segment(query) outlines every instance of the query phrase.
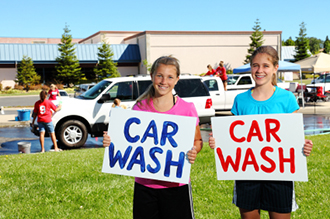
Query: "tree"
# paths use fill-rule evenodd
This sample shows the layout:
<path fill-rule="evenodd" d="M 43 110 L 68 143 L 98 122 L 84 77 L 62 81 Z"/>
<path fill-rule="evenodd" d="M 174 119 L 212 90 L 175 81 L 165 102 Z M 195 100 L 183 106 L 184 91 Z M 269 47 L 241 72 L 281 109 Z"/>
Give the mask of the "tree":
<path fill-rule="evenodd" d="M 120 77 L 120 73 L 118 72 L 117 65 L 118 64 L 113 61 L 113 56 L 114 54 L 109 44 L 103 42 L 101 46 L 99 47 L 98 48 L 99 52 L 98 53 L 98 63 L 94 69 L 94 73 L 96 74 L 97 81 L 103 80 L 103 79 L 107 78 Z"/>
<path fill-rule="evenodd" d="M 309 41 L 307 37 L 306 39 L 306 31 L 305 24 L 303 21 L 300 25 L 299 37 L 296 37 L 296 45 L 295 52 L 296 50 L 296 55 L 294 55 L 295 61 L 295 62 L 306 58 L 311 56 L 307 53 L 309 46 Z"/>
<path fill-rule="evenodd" d="M 309 48 L 311 53 L 314 54 L 314 55 L 319 53 L 321 46 L 323 43 L 324 42 L 320 39 L 318 39 L 314 37 L 310 37 L 308 38 L 309 42 Z"/>
<path fill-rule="evenodd" d="M 246 55 L 246 60 L 245 58 L 244 64 L 250 63 L 250 58 L 253 53 L 258 47 L 262 46 L 263 42 L 264 42 L 263 37 L 263 33 L 259 30 L 261 30 L 259 19 L 258 18 L 255 22 L 255 26 L 253 28 L 254 31 L 250 37 L 251 41 L 252 41 L 250 44 L 249 43 L 250 47 L 248 50 L 248 55 Z"/>
<path fill-rule="evenodd" d="M 283 45 L 286 46 L 295 46 L 295 42 L 293 41 L 291 37 L 289 37 L 284 43 Z"/>
<path fill-rule="evenodd" d="M 34 85 L 40 82 L 40 76 L 36 74 L 35 67 L 34 67 L 32 59 L 29 57 L 24 55 L 22 60 L 18 65 L 17 69 L 16 82 L 20 85 L 25 86 L 25 89 L 28 91 L 30 87 L 30 85 Z"/>
<path fill-rule="evenodd" d="M 145 67 L 147 68 L 147 72 L 150 73 L 152 65 L 153 64 L 148 63 L 148 62 L 145 58 L 142 62 Z"/>
<path fill-rule="evenodd" d="M 330 50 L 330 41 L 327 35 L 326 37 L 326 41 L 325 39 L 324 44 L 323 48 L 324 48 L 323 52 L 327 54 L 329 54 Z"/>
<path fill-rule="evenodd" d="M 60 82 L 69 84 L 73 83 L 74 84 L 78 82 L 84 75 L 81 71 L 80 64 L 79 66 L 79 61 L 76 56 L 75 54 L 75 50 L 74 45 L 72 42 L 72 35 L 69 34 L 71 30 L 69 30 L 67 24 L 64 29 L 64 33 L 62 35 L 61 43 L 58 44 L 58 49 L 60 53 L 60 56 L 55 59 L 58 63 L 55 67 L 58 73 L 56 78 L 60 81 Z"/>

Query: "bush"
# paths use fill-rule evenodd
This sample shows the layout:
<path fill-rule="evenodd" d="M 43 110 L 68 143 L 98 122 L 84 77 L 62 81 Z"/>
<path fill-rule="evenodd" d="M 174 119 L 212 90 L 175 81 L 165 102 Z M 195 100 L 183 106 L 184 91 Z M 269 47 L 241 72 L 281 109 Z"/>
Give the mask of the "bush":
<path fill-rule="evenodd" d="M 63 89 L 64 88 L 63 84 L 56 84 L 56 87 L 59 89 Z"/>
<path fill-rule="evenodd" d="M 42 87 L 41 84 L 37 84 L 39 85 L 32 85 L 30 86 L 30 90 L 41 90 Z"/>
<path fill-rule="evenodd" d="M 11 86 L 6 86 L 5 89 L 5 91 L 7 91 L 11 89 Z"/>
<path fill-rule="evenodd" d="M 45 85 L 43 85 L 42 88 L 42 90 L 45 90 L 47 91 L 51 88 L 49 86 Z"/>
<path fill-rule="evenodd" d="M 22 90 L 21 91 L 25 88 L 21 85 L 15 84 L 14 89 L 18 90 Z"/>

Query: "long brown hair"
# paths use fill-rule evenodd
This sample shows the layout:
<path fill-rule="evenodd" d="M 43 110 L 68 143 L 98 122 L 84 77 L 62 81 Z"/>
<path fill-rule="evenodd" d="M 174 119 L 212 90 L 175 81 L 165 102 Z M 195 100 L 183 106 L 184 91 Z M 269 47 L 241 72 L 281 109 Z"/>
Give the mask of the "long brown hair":
<path fill-rule="evenodd" d="M 271 58 L 270 62 L 271 61 L 274 67 L 276 67 L 278 65 L 279 61 L 279 57 L 277 51 L 271 46 L 260 46 L 262 47 L 258 47 L 253 53 L 250 59 L 250 66 L 252 66 L 253 60 L 256 56 L 257 54 L 261 54 L 263 53 L 269 55 Z M 272 77 L 272 85 L 277 86 L 277 77 L 275 72 Z"/>
<path fill-rule="evenodd" d="M 178 59 L 172 56 L 161 56 L 163 57 L 159 57 L 153 64 L 151 68 L 150 74 L 151 78 L 161 64 L 167 65 L 171 65 L 175 67 L 176 69 L 177 77 L 181 76 L 180 75 L 180 67 Z M 141 101 L 145 99 L 147 99 L 147 104 L 149 104 L 152 98 L 155 94 L 155 91 L 152 83 L 142 95 L 138 97 L 136 104 L 141 105 Z"/>
<path fill-rule="evenodd" d="M 39 94 L 41 102 L 45 102 L 43 101 L 45 100 L 47 96 L 47 92 L 44 90 L 43 89 L 40 93 L 40 96 Z"/>

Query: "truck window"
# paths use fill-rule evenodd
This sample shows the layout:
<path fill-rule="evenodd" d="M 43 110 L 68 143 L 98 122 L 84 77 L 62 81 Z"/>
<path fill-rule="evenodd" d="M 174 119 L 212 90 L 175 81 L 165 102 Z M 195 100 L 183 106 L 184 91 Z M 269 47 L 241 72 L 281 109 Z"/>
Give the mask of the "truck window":
<path fill-rule="evenodd" d="M 242 77 L 239 81 L 237 85 L 247 85 L 252 84 L 251 77 L 249 76 L 246 76 Z"/>
<path fill-rule="evenodd" d="M 129 101 L 133 100 L 133 82 L 131 81 L 127 81 L 129 82 L 121 82 L 117 83 L 109 89 L 107 93 L 109 93 L 111 98 L 111 100 L 114 100 L 116 98 L 117 98 L 123 101 L 127 100 Z"/>
<path fill-rule="evenodd" d="M 214 79 L 210 80 L 208 80 L 204 81 L 204 84 L 208 87 L 209 91 L 217 91 L 218 89 L 218 84 L 216 80 Z"/>
<path fill-rule="evenodd" d="M 139 95 L 139 96 L 143 94 L 145 92 L 152 82 L 153 81 L 149 80 L 147 81 L 138 81 L 138 87 L 139 93 L 138 91 Z"/>
<path fill-rule="evenodd" d="M 177 95 L 182 98 L 187 97 L 205 96 L 209 96 L 209 92 L 207 88 L 204 83 L 202 83 L 200 79 L 180 79 L 177 84 L 176 83 L 175 90 Z"/>

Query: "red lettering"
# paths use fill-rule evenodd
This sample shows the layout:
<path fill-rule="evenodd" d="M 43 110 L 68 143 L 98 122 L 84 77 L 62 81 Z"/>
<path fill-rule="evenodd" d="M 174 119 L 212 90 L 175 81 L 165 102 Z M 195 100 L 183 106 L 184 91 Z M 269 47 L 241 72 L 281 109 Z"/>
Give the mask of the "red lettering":
<path fill-rule="evenodd" d="M 246 166 L 249 165 L 253 165 L 256 172 L 260 171 L 259 170 L 259 167 L 257 163 L 256 159 L 253 152 L 251 148 L 248 148 L 246 151 L 245 157 L 242 168 L 242 171 L 245 171 L 246 170 Z M 249 162 L 249 158 L 251 157 L 251 159 Z"/>
<path fill-rule="evenodd" d="M 230 129 L 230 135 L 232 139 L 236 142 L 240 143 L 244 141 L 245 141 L 245 137 L 237 138 L 236 137 L 234 134 L 234 129 L 236 125 L 242 125 L 246 124 L 241 120 L 238 120 L 236 121 L 235 121 L 231 124 Z"/>
<path fill-rule="evenodd" d="M 283 173 L 284 171 L 284 162 L 286 162 L 290 163 L 290 169 L 291 173 L 295 173 L 295 159 L 294 148 L 290 148 L 290 157 L 288 158 L 284 158 L 283 152 L 283 148 L 280 147 L 278 150 L 279 150 L 279 158 L 280 172 Z"/>
<path fill-rule="evenodd" d="M 227 156 L 227 160 L 224 160 L 223 153 L 222 155 L 222 150 L 219 148 L 216 150 L 222 166 L 224 171 L 227 172 L 229 164 L 232 166 L 234 171 L 237 172 L 239 168 L 239 165 L 241 157 L 241 148 L 238 147 L 236 150 L 236 156 L 235 162 L 234 164 L 233 159 L 232 160 L 231 156 Z"/>
<path fill-rule="evenodd" d="M 270 167 L 269 168 L 263 165 L 260 166 L 260 167 L 263 171 L 267 173 L 271 173 L 275 170 L 276 166 L 275 162 L 270 158 L 266 155 L 267 150 L 268 151 L 273 152 L 273 148 L 272 148 L 268 146 L 262 149 L 260 153 L 262 158 L 266 161 L 272 166 Z"/>
<path fill-rule="evenodd" d="M 260 130 L 258 123 L 256 120 L 253 120 L 251 125 L 250 130 L 247 137 L 247 142 L 251 142 L 251 138 L 254 136 L 257 136 L 259 140 L 259 141 L 263 141 L 263 140 Z"/>
<path fill-rule="evenodd" d="M 266 136 L 266 141 L 269 142 L 271 141 L 270 136 L 270 135 L 274 135 L 272 136 L 278 141 L 276 142 L 281 142 L 281 140 L 277 134 L 276 133 L 280 128 L 280 122 L 278 120 L 274 119 L 267 119 L 265 120 Z M 273 124 L 275 124 L 275 126 L 272 130 L 270 127 L 271 122 Z"/>

